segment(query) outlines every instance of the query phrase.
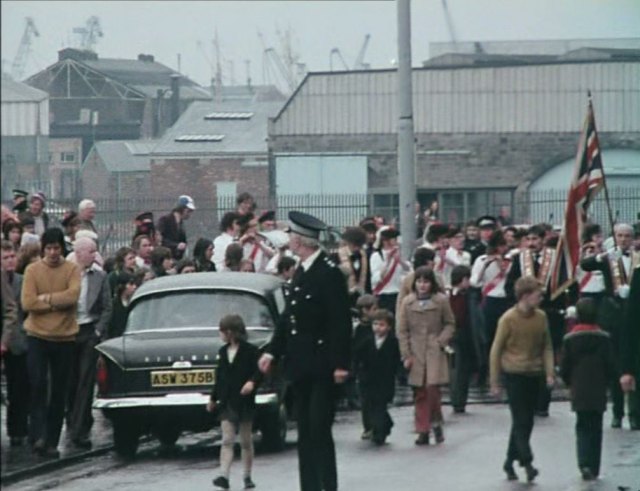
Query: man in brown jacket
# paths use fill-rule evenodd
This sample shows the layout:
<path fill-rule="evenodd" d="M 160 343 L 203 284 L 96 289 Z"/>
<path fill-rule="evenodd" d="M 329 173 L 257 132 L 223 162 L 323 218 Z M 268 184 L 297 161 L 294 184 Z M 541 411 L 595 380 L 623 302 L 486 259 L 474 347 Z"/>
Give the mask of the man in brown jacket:
<path fill-rule="evenodd" d="M 23 309 L 28 315 L 25 321 L 25 327 L 28 337 L 28 351 L 27 360 L 32 391 L 30 419 L 30 438 L 35 452 L 45 457 L 58 458 L 59 454 L 57 448 L 63 421 L 67 389 L 75 338 L 78 332 L 78 325 L 76 319 L 76 307 L 80 292 L 80 270 L 77 265 L 67 261 L 63 258 L 64 236 L 60 229 L 47 229 L 42 237 L 42 245 L 43 259 L 28 266 L 25 272 L 21 298 Z"/>

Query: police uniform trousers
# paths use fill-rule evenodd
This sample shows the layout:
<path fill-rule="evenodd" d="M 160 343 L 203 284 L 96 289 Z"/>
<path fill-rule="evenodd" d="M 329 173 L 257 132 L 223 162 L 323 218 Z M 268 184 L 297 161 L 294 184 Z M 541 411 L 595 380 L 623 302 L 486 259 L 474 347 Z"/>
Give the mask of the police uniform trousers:
<path fill-rule="evenodd" d="M 335 448 L 331 430 L 334 418 L 335 385 L 331 374 L 327 374 L 325 378 L 317 377 L 304 378 L 293 383 L 293 394 L 297 420 L 300 487 L 301 491 L 335 491 L 337 487 L 337 477 Z"/>

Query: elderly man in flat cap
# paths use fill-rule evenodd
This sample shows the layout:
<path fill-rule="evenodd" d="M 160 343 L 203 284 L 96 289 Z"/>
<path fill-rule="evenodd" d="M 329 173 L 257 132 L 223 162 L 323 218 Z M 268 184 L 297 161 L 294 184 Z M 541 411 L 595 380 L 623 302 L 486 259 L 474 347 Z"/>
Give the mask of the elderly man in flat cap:
<path fill-rule="evenodd" d="M 31 218 L 34 222 L 34 233 L 41 237 L 45 230 L 49 228 L 49 219 L 48 215 L 44 210 L 46 199 L 45 195 L 41 192 L 37 192 L 32 195 L 29 206 L 29 209 L 23 212 L 18 216 L 23 223 L 25 218 Z"/>
<path fill-rule="evenodd" d="M 293 277 L 291 287 L 286 292 L 287 303 L 282 322 L 276 327 L 271 343 L 259 362 L 260 371 L 267 372 L 274 359 L 286 354 L 286 371 L 292 382 L 293 393 L 298 417 L 298 446 L 300 485 L 301 491 L 333 491 L 337 489 L 337 475 L 334 443 L 331 431 L 334 414 L 334 398 L 335 384 L 341 384 L 347 379 L 350 362 L 351 325 L 347 288 L 343 273 L 327 256 L 320 246 L 319 240 L 320 232 L 327 227 L 324 223 L 312 216 L 298 212 L 290 212 L 290 250 L 300 258 L 300 264 Z"/>

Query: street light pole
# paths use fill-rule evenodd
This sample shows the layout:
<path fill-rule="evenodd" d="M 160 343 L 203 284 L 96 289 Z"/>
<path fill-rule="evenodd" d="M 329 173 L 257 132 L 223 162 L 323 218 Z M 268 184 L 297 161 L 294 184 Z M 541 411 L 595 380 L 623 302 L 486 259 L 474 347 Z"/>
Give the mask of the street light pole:
<path fill-rule="evenodd" d="M 414 204 L 416 197 L 415 174 L 415 152 L 412 98 L 411 36 L 410 0 L 397 0 L 398 34 L 398 117 L 398 173 L 399 195 L 400 229 L 402 239 L 401 250 L 403 258 L 409 258 L 413 250 L 416 232 L 416 226 L 414 216 Z"/>

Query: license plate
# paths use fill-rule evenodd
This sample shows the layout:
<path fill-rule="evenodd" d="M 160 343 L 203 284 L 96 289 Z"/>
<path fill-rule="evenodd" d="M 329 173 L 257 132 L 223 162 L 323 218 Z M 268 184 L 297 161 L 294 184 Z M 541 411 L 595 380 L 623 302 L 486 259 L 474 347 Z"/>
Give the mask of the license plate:
<path fill-rule="evenodd" d="M 212 368 L 211 370 L 193 370 L 171 371 L 155 371 L 151 372 L 151 386 L 156 387 L 183 386 L 212 385 L 215 383 L 215 372 Z"/>

